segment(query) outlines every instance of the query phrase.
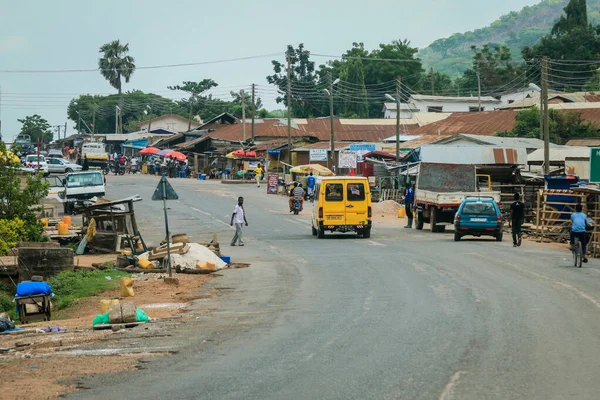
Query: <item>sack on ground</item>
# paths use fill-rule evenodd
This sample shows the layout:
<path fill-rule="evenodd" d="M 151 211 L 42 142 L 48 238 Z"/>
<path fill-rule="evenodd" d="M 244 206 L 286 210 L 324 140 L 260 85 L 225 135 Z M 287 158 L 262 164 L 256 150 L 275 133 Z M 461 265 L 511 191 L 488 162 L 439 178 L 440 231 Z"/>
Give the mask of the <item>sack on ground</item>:
<path fill-rule="evenodd" d="M 134 291 L 132 287 L 134 282 L 134 280 L 130 278 L 121 278 L 120 285 L 120 296 L 123 297 L 133 297 L 134 295 Z"/>

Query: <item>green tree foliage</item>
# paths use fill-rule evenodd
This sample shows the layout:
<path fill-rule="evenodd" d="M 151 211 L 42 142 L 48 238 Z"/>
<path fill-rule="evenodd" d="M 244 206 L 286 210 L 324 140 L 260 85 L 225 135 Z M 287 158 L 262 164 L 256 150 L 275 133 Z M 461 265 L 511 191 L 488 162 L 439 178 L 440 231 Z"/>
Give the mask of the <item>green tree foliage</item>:
<path fill-rule="evenodd" d="M 115 133 L 115 126 L 116 105 L 120 107 L 122 114 L 123 124 L 125 132 L 139 131 L 139 127 L 134 125 L 145 120 L 167 114 L 176 114 L 186 118 L 189 111 L 172 100 L 155 94 L 138 91 L 133 91 L 125 93 L 105 96 L 97 95 L 82 95 L 71 101 L 67 109 L 68 118 L 76 124 L 80 115 L 85 124 L 81 123 L 81 131 L 87 134 L 87 125 L 95 133 Z"/>
<path fill-rule="evenodd" d="M 318 93 L 317 84 L 319 78 L 315 70 L 315 63 L 310 60 L 310 52 L 304 48 L 304 44 L 300 43 L 297 49 L 289 44 L 286 51 L 286 62 L 282 63 L 276 60 L 272 61 L 274 73 L 266 78 L 269 83 L 278 87 L 281 93 L 276 99 L 277 103 L 283 103 L 287 108 L 287 92 L 290 83 L 293 89 L 291 99 L 291 106 L 294 117 L 301 118 L 321 116 L 323 110 L 317 106 L 313 105 L 314 96 Z M 290 77 L 291 83 L 287 80 L 287 60 L 289 60 L 291 73 Z"/>
<path fill-rule="evenodd" d="M 119 95 L 122 93 L 122 77 L 128 83 L 135 69 L 134 58 L 128 55 L 129 49 L 128 44 L 122 45 L 118 39 L 104 45 L 100 49 L 100 51 L 103 55 L 98 62 L 100 72 L 105 79 L 109 82 L 111 86 L 118 90 Z"/>
<path fill-rule="evenodd" d="M 369 105 L 367 95 L 367 90 L 365 84 L 365 73 L 362 58 L 361 57 L 349 59 L 346 64 L 340 75 L 340 79 L 344 81 L 348 88 L 354 92 L 352 96 L 347 96 L 344 100 L 344 116 L 351 117 L 368 118 L 369 114 Z"/>
<path fill-rule="evenodd" d="M 534 46 L 544 36 L 550 33 L 554 24 L 559 18 L 568 0 L 543 0 L 532 6 L 525 7 L 519 11 L 509 13 L 501 17 L 487 27 L 473 31 L 453 35 L 447 38 L 437 40 L 426 48 L 420 50 L 418 55 L 423 61 L 424 65 L 428 67 L 432 66 L 437 70 L 453 77 L 459 76 L 472 65 L 471 60 L 470 46 L 475 45 L 480 47 L 486 44 L 508 46 L 514 59 L 520 58 L 522 49 L 527 46 Z M 588 0 L 588 19 L 595 25 L 600 23 L 600 0 Z"/>
<path fill-rule="evenodd" d="M 48 184 L 41 175 L 33 176 L 27 176 L 23 183 L 15 162 L 5 157 L 0 157 L 0 242 L 4 242 L 4 245 L 0 245 L 0 255 L 4 255 L 5 246 L 12 247 L 12 243 L 18 241 L 42 241 L 43 227 L 36 217 L 36 213 L 40 211 L 38 205 L 48 192 Z M 0 154 L 6 154 L 6 146 L 0 141 Z"/>
<path fill-rule="evenodd" d="M 492 49 L 489 45 L 485 45 L 481 48 L 471 46 L 472 56 L 472 66 L 464 72 L 463 76 L 455 82 L 455 86 L 459 87 L 464 94 L 471 94 L 473 95 L 478 93 L 478 73 L 480 77 L 482 92 L 488 93 L 492 90 L 496 90 L 500 93 L 504 88 L 524 83 L 514 81 L 522 75 L 527 66 L 524 65 L 516 66 L 513 60 L 510 50 L 507 46 L 496 46 Z"/>
<path fill-rule="evenodd" d="M 569 4 L 564 8 L 565 14 L 561 16 L 559 20 L 552 29 L 551 34 L 559 36 L 564 34 L 568 34 L 578 27 L 584 27 L 588 26 L 587 5 L 587 0 L 570 0 Z"/>
<path fill-rule="evenodd" d="M 583 121 L 579 113 L 575 112 L 568 112 L 551 109 L 549 111 L 549 130 L 551 140 L 558 144 L 565 144 L 569 139 L 584 137 L 597 137 L 600 132 L 598 126 L 591 122 Z M 512 131 L 498 133 L 498 136 L 540 138 L 540 114 L 539 109 L 534 107 L 530 109 L 520 111 L 517 113 L 515 126 Z"/>
<path fill-rule="evenodd" d="M 564 9 L 565 13 L 554 26 L 551 33 L 543 37 L 538 44 L 531 47 L 523 47 L 522 54 L 525 59 L 538 59 L 545 56 L 555 61 L 564 60 L 596 60 L 600 51 L 600 27 L 594 27 L 588 23 L 586 0 L 570 0 L 569 4 Z M 577 88 L 581 88 L 583 80 L 592 78 L 596 73 L 597 65 L 583 63 L 563 68 L 560 72 L 560 79 L 553 84 L 554 88 L 567 90 Z"/>
<path fill-rule="evenodd" d="M 460 95 L 455 89 L 454 84 L 451 78 L 447 75 L 433 70 L 431 67 L 429 71 L 424 78 L 423 87 L 423 92 L 434 95 Z"/>
<path fill-rule="evenodd" d="M 22 124 L 20 134 L 29 135 L 32 141 L 32 143 L 36 143 L 38 137 L 42 143 L 50 143 L 53 138 L 53 133 L 50 125 L 47 120 L 43 118 L 37 114 L 31 116 L 27 116 L 23 119 L 16 120 Z"/>

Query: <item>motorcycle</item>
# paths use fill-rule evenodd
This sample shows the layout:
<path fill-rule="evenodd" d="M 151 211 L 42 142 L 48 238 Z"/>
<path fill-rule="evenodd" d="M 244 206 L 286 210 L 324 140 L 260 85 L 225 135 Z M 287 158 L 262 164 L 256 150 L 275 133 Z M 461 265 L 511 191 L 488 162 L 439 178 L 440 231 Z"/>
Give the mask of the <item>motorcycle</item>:
<path fill-rule="evenodd" d="M 139 170 L 139 165 L 132 165 L 129 170 L 129 173 L 132 174 L 136 174 L 138 173 L 140 169 Z"/>
<path fill-rule="evenodd" d="M 105 167 L 103 171 L 104 175 L 106 175 L 110 172 L 112 172 L 116 175 L 124 175 L 125 173 L 125 168 L 119 163 L 112 161 L 105 166 Z"/>
<path fill-rule="evenodd" d="M 293 209 L 294 215 L 298 215 L 303 209 L 302 206 L 302 202 L 298 200 L 294 200 L 293 203 Z"/>

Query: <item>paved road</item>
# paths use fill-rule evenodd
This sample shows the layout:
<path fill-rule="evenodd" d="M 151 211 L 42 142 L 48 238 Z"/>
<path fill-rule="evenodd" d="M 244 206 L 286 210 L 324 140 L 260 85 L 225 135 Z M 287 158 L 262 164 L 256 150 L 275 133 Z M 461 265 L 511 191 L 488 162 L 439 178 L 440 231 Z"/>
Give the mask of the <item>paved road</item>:
<path fill-rule="evenodd" d="M 92 389 L 75 394 L 72 398 L 218 399 L 597 399 L 600 385 L 600 262 L 593 260 L 581 270 L 569 266 L 570 256 L 563 247 L 526 242 L 521 248 L 513 249 L 509 241 L 469 240 L 454 243 L 451 235 L 401 229 L 397 219 L 376 225 L 370 240 L 342 236 L 320 240 L 310 236 L 309 215 L 292 216 L 285 212 L 285 199 L 268 195 L 254 187 L 182 180 L 172 180 L 181 200 L 169 203 L 172 232 L 187 232 L 193 239 L 204 239 L 217 230 L 225 244 L 233 232 L 227 225 L 238 194 L 245 196 L 249 223 L 245 248 L 226 248 L 234 260 L 252 262 L 249 269 L 225 271 L 224 276 L 210 282 L 221 294 L 208 309 L 202 300 L 194 308 L 204 310 L 193 325 L 181 325 L 180 352 L 173 356 L 152 361 L 141 371 L 87 380 Z M 161 203 L 148 201 L 158 179 L 153 177 L 109 177 L 109 196 L 140 194 L 145 200 L 135 205 L 147 240 L 156 242 L 163 236 Z"/>

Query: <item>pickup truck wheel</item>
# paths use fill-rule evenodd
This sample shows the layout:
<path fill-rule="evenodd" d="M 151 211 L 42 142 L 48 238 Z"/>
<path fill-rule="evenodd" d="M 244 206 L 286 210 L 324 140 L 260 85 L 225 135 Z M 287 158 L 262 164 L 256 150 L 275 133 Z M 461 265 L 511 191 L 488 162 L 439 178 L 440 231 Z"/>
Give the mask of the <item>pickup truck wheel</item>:
<path fill-rule="evenodd" d="M 422 212 L 418 212 L 417 214 L 416 229 L 418 230 L 422 230 L 423 228 L 424 223 L 423 216 Z"/>
<path fill-rule="evenodd" d="M 70 168 L 66 168 L 65 172 L 68 173 L 70 173 L 74 171 Z"/>
<path fill-rule="evenodd" d="M 431 232 L 434 233 L 438 232 L 438 229 L 436 225 L 437 219 L 436 217 L 437 209 L 433 208 L 431 209 L 430 210 L 430 218 Z"/>
<path fill-rule="evenodd" d="M 460 241 L 461 237 L 461 235 L 457 232 L 455 232 L 454 235 L 454 241 Z"/>

